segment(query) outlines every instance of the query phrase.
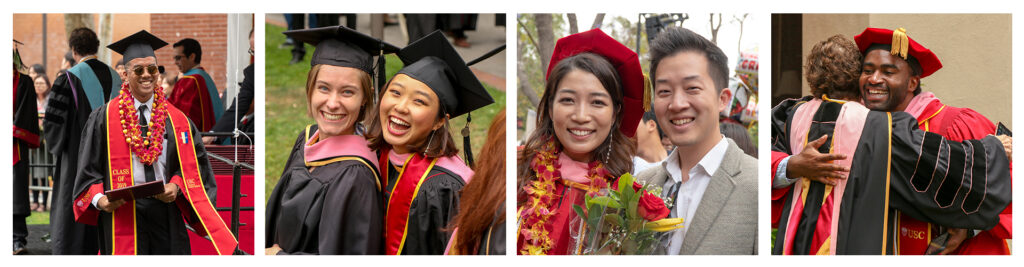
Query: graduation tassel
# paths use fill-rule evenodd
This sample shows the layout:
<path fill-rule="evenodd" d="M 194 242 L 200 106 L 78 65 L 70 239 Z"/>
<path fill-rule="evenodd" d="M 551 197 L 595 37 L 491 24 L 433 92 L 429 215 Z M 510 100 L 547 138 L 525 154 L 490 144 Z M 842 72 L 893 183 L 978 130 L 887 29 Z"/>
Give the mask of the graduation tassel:
<path fill-rule="evenodd" d="M 644 79 L 643 96 L 643 107 L 645 112 L 651 111 L 652 91 L 652 84 L 650 78 L 647 74 L 643 74 Z"/>
<path fill-rule="evenodd" d="M 380 41 L 379 46 L 380 46 L 379 53 L 377 61 L 376 76 L 376 85 L 377 85 L 374 89 L 374 95 L 373 100 L 375 107 L 379 100 L 380 92 L 385 85 L 386 73 L 386 69 L 384 53 L 384 43 Z"/>
<path fill-rule="evenodd" d="M 471 114 L 467 113 L 466 123 L 462 131 L 464 145 L 464 149 L 468 166 L 473 167 L 473 162 L 472 149 L 470 141 L 470 130 L 469 128 L 471 120 Z"/>
<path fill-rule="evenodd" d="M 892 40 L 891 55 L 898 55 L 905 60 L 907 59 L 908 48 L 909 44 L 909 39 L 904 28 L 901 27 L 892 32 Z"/>
<path fill-rule="evenodd" d="M 466 158 L 468 165 L 472 168 L 474 164 L 473 162 L 472 149 L 470 139 L 470 134 L 471 114 L 467 113 L 466 123 L 462 131 L 464 147 Z M 471 66 L 489 58 L 504 50 L 507 47 L 504 44 L 500 46 L 495 48 L 481 56 L 471 61 L 466 64 L 467 66 Z"/>

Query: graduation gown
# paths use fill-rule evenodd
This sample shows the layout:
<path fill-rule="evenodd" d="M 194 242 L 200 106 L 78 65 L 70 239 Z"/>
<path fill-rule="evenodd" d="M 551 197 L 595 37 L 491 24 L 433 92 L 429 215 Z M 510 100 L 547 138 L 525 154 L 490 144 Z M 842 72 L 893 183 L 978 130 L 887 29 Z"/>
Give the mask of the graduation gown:
<path fill-rule="evenodd" d="M 240 86 L 237 103 L 232 101 L 230 108 L 223 113 L 211 131 L 216 132 L 232 132 L 237 122 L 238 128 L 244 132 L 254 132 L 254 120 L 249 120 L 243 123 L 241 119 L 248 114 L 253 104 L 254 94 L 254 66 L 251 64 L 243 70 L 245 76 Z M 249 139 L 243 137 L 235 144 L 246 145 L 250 145 L 249 140 L 255 137 L 251 136 Z M 236 113 L 238 115 L 236 120 Z"/>
<path fill-rule="evenodd" d="M 379 182 L 376 155 L 369 150 L 364 139 L 358 135 L 337 136 L 324 140 L 317 140 L 313 147 L 306 144 L 316 139 L 317 125 L 312 125 L 301 132 L 294 145 L 281 178 L 267 201 L 266 222 L 266 248 L 278 244 L 282 250 L 277 254 L 330 254 L 334 255 L 373 254 L 382 254 L 382 244 L 384 213 L 384 203 Z"/>
<path fill-rule="evenodd" d="M 181 79 L 176 82 L 173 90 L 168 97 L 168 101 L 180 110 L 184 112 L 189 119 L 203 132 L 209 131 L 214 126 L 216 119 L 222 115 L 223 111 L 223 105 L 218 95 L 219 95 L 211 77 L 201 68 L 197 67 L 185 72 Z"/>
<path fill-rule="evenodd" d="M 475 251 L 465 252 L 459 252 L 459 254 L 471 254 L 475 252 L 476 255 L 505 255 L 506 239 L 505 234 L 506 220 L 502 219 L 504 212 L 504 200 L 499 207 L 492 217 L 491 223 L 485 231 L 481 233 L 480 242 Z M 455 245 L 455 241 L 457 243 L 459 232 L 457 227 L 449 241 L 449 243 L 444 255 L 454 255 L 451 250 Z"/>
<path fill-rule="evenodd" d="M 74 194 L 76 198 L 74 206 L 84 209 L 83 213 L 76 212 L 76 221 L 80 223 L 96 225 L 101 254 L 109 255 L 114 252 L 113 239 L 114 231 L 126 226 L 120 225 L 116 230 L 113 226 L 114 218 L 112 214 L 99 210 L 91 204 L 91 198 L 84 195 L 93 191 L 93 185 L 101 184 L 104 191 L 111 189 L 108 176 L 110 163 L 108 159 L 107 124 L 106 116 L 110 103 L 92 112 L 85 125 L 81 145 L 81 154 L 90 156 L 80 158 L 78 175 L 75 180 Z M 190 223 L 193 229 L 197 228 L 198 215 L 190 208 L 184 192 L 188 188 L 179 185 L 179 193 L 175 202 L 165 203 L 153 198 L 137 199 L 134 204 L 136 240 L 136 254 L 190 254 L 190 242 L 185 223 Z M 200 135 L 194 124 L 188 123 L 192 133 L 190 140 L 195 151 L 196 163 L 207 198 L 211 206 L 215 206 L 217 189 L 213 171 L 209 162 L 207 152 L 202 144 Z M 178 161 L 180 156 L 176 145 L 175 130 L 172 126 L 171 119 L 167 118 L 163 144 L 167 162 L 163 175 L 167 183 L 173 182 L 183 176 L 182 166 L 190 163 Z M 206 218 L 205 225 L 225 224 L 217 215 L 215 219 Z M 127 207 L 121 206 L 116 212 L 120 212 Z M 169 107 L 168 112 L 175 112 Z M 142 172 L 134 175 L 144 175 Z"/>
<path fill-rule="evenodd" d="M 14 92 L 13 145 L 13 194 L 14 199 L 12 209 L 14 215 L 27 216 L 31 214 L 29 196 L 29 166 L 28 152 L 29 148 L 34 148 L 40 145 L 38 118 L 36 103 L 37 96 L 34 89 L 34 83 L 30 76 L 22 74 L 14 70 L 13 75 Z"/>
<path fill-rule="evenodd" d="M 950 227 L 977 229 L 989 229 L 998 222 L 998 215 L 1006 206 L 1010 198 L 1008 161 L 999 141 L 993 137 L 962 142 L 950 141 L 937 134 L 918 129 L 916 119 L 907 113 L 869 111 L 859 103 L 808 99 L 802 101 L 788 100 L 773 108 L 773 150 L 790 154 L 801 149 L 811 139 L 829 132 L 831 138 L 818 151 L 848 154 L 850 158 L 836 163 L 851 167 L 849 177 L 834 187 L 803 179 L 795 184 L 785 200 L 773 254 L 894 254 L 899 252 L 899 235 L 904 234 L 897 225 L 901 214 Z"/>
<path fill-rule="evenodd" d="M 119 95 L 121 81 L 115 70 L 94 58 L 82 62 L 56 78 L 51 89 L 43 125 L 47 130 L 43 133 L 50 153 L 56 157 L 56 169 L 53 176 L 53 204 L 50 211 L 50 224 L 52 243 L 52 254 L 57 255 L 95 255 L 99 248 L 96 239 L 96 227 L 75 222 L 72 204 L 75 197 L 73 190 L 79 157 L 79 147 L 83 130 L 92 110 L 99 107 L 105 102 Z"/>
<path fill-rule="evenodd" d="M 949 106 L 944 104 L 930 92 L 923 92 L 912 99 L 906 110 L 918 120 L 918 124 L 921 129 L 939 134 L 953 141 L 961 141 L 971 139 L 981 139 L 990 134 L 995 134 L 996 128 L 992 122 L 979 113 L 971 109 Z M 954 254 L 967 255 L 992 254 L 1009 255 L 1010 251 L 1004 239 L 1012 239 L 1012 210 L 1009 205 L 1000 215 L 999 223 L 992 229 L 981 232 L 976 236 L 966 240 L 958 247 Z M 903 214 L 900 219 L 900 227 L 932 229 L 938 229 L 935 225 L 920 221 Z M 920 249 L 910 250 L 901 245 L 901 253 L 910 253 L 909 251 L 920 251 Z M 931 236 L 928 236 L 925 241 L 930 241 Z"/>
<path fill-rule="evenodd" d="M 443 255 L 451 236 L 450 229 L 446 229 L 458 211 L 459 193 L 472 176 L 472 171 L 456 156 L 441 158 L 424 158 L 419 154 L 413 154 L 402 160 L 404 156 L 385 151 L 381 156 L 387 167 L 387 172 L 382 171 L 382 177 L 386 177 L 385 198 L 387 202 L 385 233 L 385 253 L 393 255 Z M 404 162 L 400 167 L 397 162 Z M 429 163 L 436 160 L 435 164 Z"/>

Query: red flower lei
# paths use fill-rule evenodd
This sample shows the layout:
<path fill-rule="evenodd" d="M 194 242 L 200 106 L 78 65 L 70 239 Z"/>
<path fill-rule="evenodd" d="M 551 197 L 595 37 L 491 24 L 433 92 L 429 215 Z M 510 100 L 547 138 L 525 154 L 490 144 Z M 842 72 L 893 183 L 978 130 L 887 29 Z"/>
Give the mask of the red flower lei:
<path fill-rule="evenodd" d="M 568 186 L 572 186 L 571 182 L 561 179 L 560 166 L 558 159 L 559 152 L 553 138 L 544 144 L 531 161 L 531 167 L 536 173 L 537 178 L 523 189 L 528 196 L 521 213 L 521 228 L 519 233 L 524 239 L 524 246 L 519 250 L 519 254 L 528 255 L 545 255 L 554 245 L 554 241 L 548 236 L 551 226 L 549 220 L 555 213 L 554 209 L 561 197 L 555 193 L 555 182 L 561 182 Z M 588 164 L 589 170 L 586 176 L 591 182 L 581 187 L 593 196 L 599 190 L 607 187 L 607 182 L 605 178 L 611 176 L 599 161 L 595 161 Z"/>
<path fill-rule="evenodd" d="M 122 84 L 120 95 L 115 100 L 118 105 L 118 109 L 122 131 L 131 150 L 139 159 L 143 164 L 150 165 L 154 163 L 162 152 L 163 134 L 165 130 L 168 103 L 164 97 L 163 88 L 159 87 L 155 89 L 154 99 L 151 114 L 151 118 L 148 122 L 148 129 L 147 136 L 143 137 L 141 135 L 137 110 L 134 106 L 134 98 L 129 91 L 128 82 Z"/>

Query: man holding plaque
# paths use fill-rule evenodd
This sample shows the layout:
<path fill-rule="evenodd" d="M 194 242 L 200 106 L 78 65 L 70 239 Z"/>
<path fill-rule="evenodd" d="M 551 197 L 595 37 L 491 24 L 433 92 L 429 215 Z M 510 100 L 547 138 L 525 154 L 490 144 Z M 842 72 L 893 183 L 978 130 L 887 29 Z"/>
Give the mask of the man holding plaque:
<path fill-rule="evenodd" d="M 92 112 L 86 124 L 81 145 L 81 154 L 90 156 L 80 158 L 75 185 L 74 213 L 77 222 L 98 225 L 100 253 L 111 255 L 164 254 L 190 254 L 190 246 L 186 223 L 199 235 L 208 236 L 219 254 L 231 254 L 236 251 L 237 241 L 214 208 L 216 189 L 215 179 L 198 131 L 182 112 L 168 103 L 157 81 L 158 69 L 154 51 L 168 44 L 143 29 L 107 47 L 123 55 L 125 64 L 124 75 L 127 81 L 122 86 L 120 95 Z"/>

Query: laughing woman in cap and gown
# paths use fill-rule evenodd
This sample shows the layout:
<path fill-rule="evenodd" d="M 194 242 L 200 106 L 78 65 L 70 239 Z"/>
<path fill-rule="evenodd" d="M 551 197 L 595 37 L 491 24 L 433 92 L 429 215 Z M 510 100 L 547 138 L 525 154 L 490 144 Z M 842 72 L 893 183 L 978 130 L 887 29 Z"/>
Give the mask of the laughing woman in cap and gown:
<path fill-rule="evenodd" d="M 300 131 L 280 179 L 267 203 L 266 224 L 266 255 L 301 254 L 381 254 L 384 217 L 384 206 L 377 155 L 369 149 L 361 123 L 366 118 L 377 114 L 370 110 L 374 88 L 371 77 L 374 72 L 373 56 L 397 52 L 397 47 L 342 26 L 287 31 L 283 33 L 295 40 L 316 46 L 306 84 L 306 97 L 309 115 L 317 122 Z"/>
<path fill-rule="evenodd" d="M 384 239 L 385 253 L 391 255 L 425 254 L 438 255 L 443 253 L 450 237 L 447 227 L 458 210 L 459 192 L 474 173 L 457 155 L 458 151 L 449 130 L 448 121 L 494 102 L 476 77 L 439 30 L 402 48 L 398 55 L 405 65 L 389 82 L 380 95 L 378 117 L 370 122 L 368 129 L 370 147 L 378 151 L 386 202 L 386 217 Z"/>
<path fill-rule="evenodd" d="M 518 198 L 519 221 L 517 247 L 517 254 L 579 254 L 581 247 L 574 245 L 572 234 L 581 226 L 572 205 L 582 205 L 585 195 L 606 188 L 614 179 L 632 170 L 632 160 L 637 146 L 630 139 L 634 134 L 643 113 L 645 84 L 637 54 L 599 30 L 594 30 L 567 36 L 557 42 L 547 74 L 545 90 L 538 108 L 537 129 L 528 139 L 518 158 Z"/>

